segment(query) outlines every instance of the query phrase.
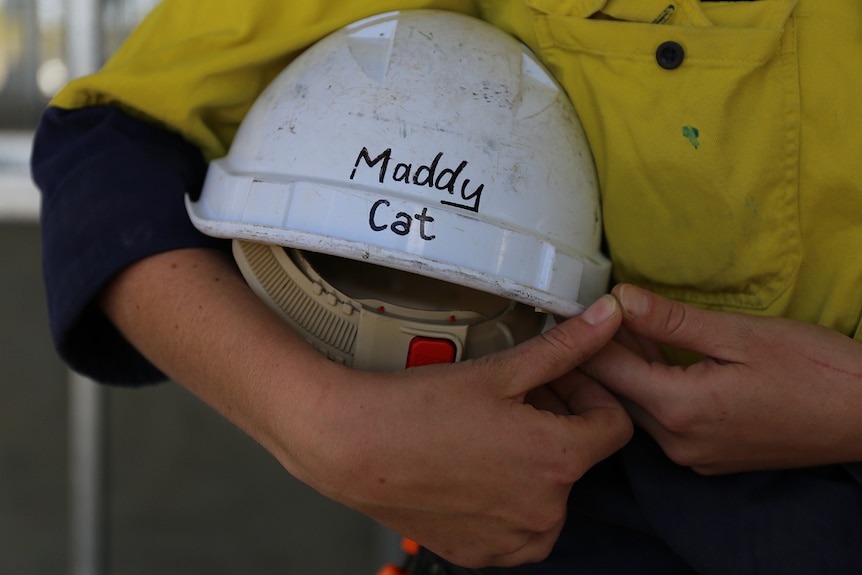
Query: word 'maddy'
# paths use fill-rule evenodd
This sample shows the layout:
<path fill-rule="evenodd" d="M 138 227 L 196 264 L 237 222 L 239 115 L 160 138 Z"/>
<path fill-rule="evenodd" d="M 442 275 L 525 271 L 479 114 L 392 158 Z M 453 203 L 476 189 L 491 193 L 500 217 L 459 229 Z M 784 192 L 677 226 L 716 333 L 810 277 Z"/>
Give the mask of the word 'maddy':
<path fill-rule="evenodd" d="M 457 189 L 460 197 L 460 201 L 440 200 L 441 204 L 447 205 L 475 212 L 479 212 L 479 205 L 484 184 L 481 184 L 471 192 L 467 189 L 470 182 L 469 178 L 460 179 L 462 172 L 468 164 L 468 160 L 463 160 L 454 168 L 440 168 L 440 162 L 443 156 L 443 152 L 439 152 L 429 164 L 422 164 L 414 169 L 412 163 L 396 162 L 390 173 L 390 163 L 392 159 L 392 149 L 388 148 L 373 158 L 367 148 L 363 147 L 356 160 L 349 179 L 353 180 L 362 162 L 368 168 L 373 168 L 379 165 L 377 176 L 378 181 L 382 184 L 389 178 L 393 181 L 445 191 L 450 195 L 454 197 Z"/>

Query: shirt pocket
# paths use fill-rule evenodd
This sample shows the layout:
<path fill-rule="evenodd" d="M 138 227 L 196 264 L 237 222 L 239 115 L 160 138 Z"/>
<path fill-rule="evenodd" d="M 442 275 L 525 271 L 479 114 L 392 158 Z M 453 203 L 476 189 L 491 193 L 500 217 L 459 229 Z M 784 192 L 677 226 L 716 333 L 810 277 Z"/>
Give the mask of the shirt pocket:
<path fill-rule="evenodd" d="M 701 3 L 696 0 L 592 0 L 572 1 L 526 0 L 534 8 L 536 48 L 568 92 L 581 117 L 594 154 L 601 185 L 605 231 L 617 281 L 634 282 L 679 300 L 725 309 L 766 310 L 792 285 L 802 256 L 798 207 L 799 93 L 793 10 L 796 0 Z"/>

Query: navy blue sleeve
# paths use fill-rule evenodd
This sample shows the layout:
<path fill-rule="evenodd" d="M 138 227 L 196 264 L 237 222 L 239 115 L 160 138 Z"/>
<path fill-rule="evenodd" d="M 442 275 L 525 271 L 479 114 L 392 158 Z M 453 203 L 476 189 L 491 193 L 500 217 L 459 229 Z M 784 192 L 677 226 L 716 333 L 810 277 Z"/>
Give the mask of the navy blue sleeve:
<path fill-rule="evenodd" d="M 165 380 L 165 376 L 122 337 L 95 303 L 101 288 L 121 270 L 146 257 L 170 250 L 197 247 L 226 249 L 225 242 L 202 235 L 191 224 L 184 205 L 184 193 L 198 194 L 207 166 L 198 148 L 174 133 L 111 107 L 95 107 L 76 110 L 46 109 L 36 133 L 31 161 L 32 176 L 42 194 L 41 218 L 43 270 L 52 337 L 60 357 L 76 371 L 104 383 L 138 385 Z"/>

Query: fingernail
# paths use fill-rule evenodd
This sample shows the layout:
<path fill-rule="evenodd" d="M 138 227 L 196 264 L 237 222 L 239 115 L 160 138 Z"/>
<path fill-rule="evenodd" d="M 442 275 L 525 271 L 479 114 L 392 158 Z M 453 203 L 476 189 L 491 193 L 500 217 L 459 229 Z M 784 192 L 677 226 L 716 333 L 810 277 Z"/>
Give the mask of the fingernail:
<path fill-rule="evenodd" d="M 591 325 L 597 325 L 609 319 L 615 312 L 617 304 L 616 298 L 609 294 L 603 296 L 597 300 L 589 307 L 585 310 L 581 316 L 584 321 Z"/>
<path fill-rule="evenodd" d="M 646 292 L 636 287 L 629 285 L 621 285 L 618 291 L 619 301 L 627 314 L 634 317 L 640 317 L 645 315 L 649 312 L 650 303 Z"/>

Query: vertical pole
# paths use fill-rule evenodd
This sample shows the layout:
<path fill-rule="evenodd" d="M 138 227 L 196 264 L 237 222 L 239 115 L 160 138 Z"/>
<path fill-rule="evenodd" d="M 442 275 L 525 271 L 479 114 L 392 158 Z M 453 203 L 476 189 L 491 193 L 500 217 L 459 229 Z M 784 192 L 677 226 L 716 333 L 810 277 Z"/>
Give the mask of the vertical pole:
<path fill-rule="evenodd" d="M 107 554 L 107 508 L 106 504 L 107 470 L 106 459 L 107 447 L 105 390 L 93 381 L 73 372 L 69 372 L 69 527 L 70 575 L 100 575 L 104 573 Z"/>
<path fill-rule="evenodd" d="M 380 566 L 399 564 L 405 552 L 401 549 L 401 536 L 381 525 L 375 523 L 375 550 L 374 557 L 375 565 Z"/>
<path fill-rule="evenodd" d="M 103 36 L 101 22 L 101 0 L 66 0 L 66 15 L 68 24 L 66 50 L 66 56 L 71 77 L 78 77 L 95 71 L 102 65 L 102 40 Z"/>
<path fill-rule="evenodd" d="M 70 575 L 100 575 L 104 572 L 107 554 L 105 490 L 107 486 L 105 390 L 85 377 L 69 372 L 69 449 L 70 515 L 69 519 Z M 102 54 L 101 0 L 66 0 L 67 34 L 67 60 L 71 78 L 78 77 L 95 71 L 102 65 Z"/>

